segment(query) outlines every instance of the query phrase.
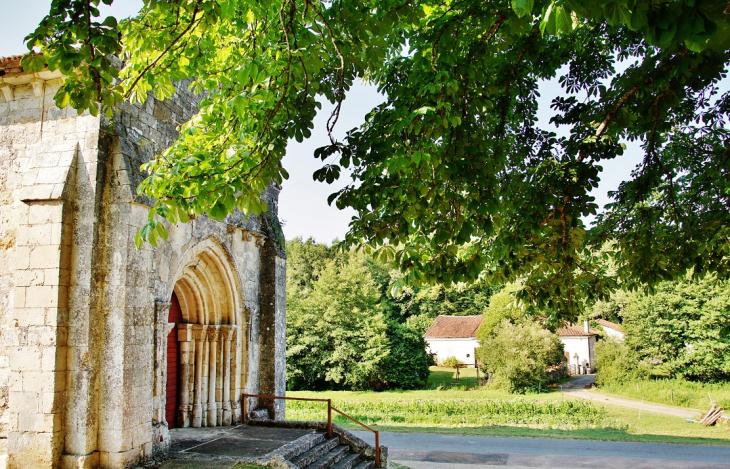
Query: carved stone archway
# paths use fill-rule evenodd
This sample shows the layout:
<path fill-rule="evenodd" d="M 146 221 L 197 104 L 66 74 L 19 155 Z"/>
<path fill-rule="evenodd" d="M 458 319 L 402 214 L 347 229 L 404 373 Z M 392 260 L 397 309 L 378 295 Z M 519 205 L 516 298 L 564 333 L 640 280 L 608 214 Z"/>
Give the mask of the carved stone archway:
<path fill-rule="evenodd" d="M 173 291 L 180 304 L 182 320 L 177 326 L 177 338 L 179 342 L 179 367 L 178 396 L 179 406 L 176 421 L 178 427 L 204 427 L 237 424 L 240 418 L 240 404 L 236 398 L 241 392 L 241 371 L 245 358 L 245 338 L 241 331 L 245 331 L 246 318 L 241 296 L 240 281 L 228 253 L 215 241 L 207 239 L 191 249 L 185 263 L 178 269 Z M 167 324 L 166 330 L 172 330 L 173 324 Z"/>

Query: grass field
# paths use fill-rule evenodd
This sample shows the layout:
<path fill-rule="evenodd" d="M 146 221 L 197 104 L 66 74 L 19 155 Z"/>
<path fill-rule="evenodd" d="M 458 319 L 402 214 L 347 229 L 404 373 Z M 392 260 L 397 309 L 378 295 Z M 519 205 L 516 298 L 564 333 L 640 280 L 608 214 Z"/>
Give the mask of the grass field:
<path fill-rule="evenodd" d="M 702 410 L 708 410 L 711 406 L 710 397 L 712 402 L 726 409 L 730 408 L 730 383 L 716 384 L 697 383 L 679 379 L 666 379 L 662 380 L 644 380 L 621 384 L 614 384 L 600 387 L 599 391 L 631 398 L 638 400 L 644 399 L 648 401 Z"/>
<path fill-rule="evenodd" d="M 456 370 L 452 368 L 438 367 L 433 366 L 427 382 L 427 388 L 431 389 L 435 389 L 439 387 L 448 388 L 468 388 L 477 386 L 477 368 L 459 368 L 459 380 L 456 382 Z M 480 383 L 483 383 L 484 377 L 483 373 L 479 373 Z"/>
<path fill-rule="evenodd" d="M 684 419 L 629 409 L 568 398 L 558 391 L 552 390 L 546 393 L 515 396 L 496 390 L 482 388 L 468 389 L 464 386 L 448 386 L 441 384 L 449 380 L 445 369 L 436 369 L 429 381 L 429 386 L 436 385 L 435 389 L 411 391 L 367 392 L 287 392 L 292 397 L 333 398 L 333 405 L 362 422 L 384 431 L 454 433 L 470 435 L 575 439 L 639 442 L 730 445 L 730 426 L 703 427 L 695 423 L 686 423 Z M 287 420 L 326 420 L 326 404 L 289 401 L 287 405 Z M 342 417 L 335 416 L 335 423 L 350 429 L 359 428 Z"/>

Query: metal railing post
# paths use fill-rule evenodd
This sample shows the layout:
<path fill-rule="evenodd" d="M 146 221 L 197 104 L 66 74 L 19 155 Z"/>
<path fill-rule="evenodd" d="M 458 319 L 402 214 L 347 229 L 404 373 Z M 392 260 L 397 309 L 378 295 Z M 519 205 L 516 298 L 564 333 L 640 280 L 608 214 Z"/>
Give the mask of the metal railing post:
<path fill-rule="evenodd" d="M 379 435 L 379 431 L 375 431 L 375 460 L 376 468 L 380 468 L 380 452 Z"/>
<path fill-rule="evenodd" d="M 327 399 L 328 407 L 328 417 L 327 432 L 328 438 L 332 438 L 332 410 L 331 399 Z"/>

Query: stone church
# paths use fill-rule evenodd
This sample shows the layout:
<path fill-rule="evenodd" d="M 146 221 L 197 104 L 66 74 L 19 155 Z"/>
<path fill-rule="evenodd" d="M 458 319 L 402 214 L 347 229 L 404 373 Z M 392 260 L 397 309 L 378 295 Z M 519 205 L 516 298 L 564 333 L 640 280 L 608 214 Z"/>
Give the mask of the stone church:
<path fill-rule="evenodd" d="M 151 98 L 143 105 L 122 105 L 111 120 L 56 107 L 53 97 L 63 77 L 56 71 L 31 72 L 22 70 L 18 56 L 0 59 L 0 468 L 120 468 L 169 447 L 171 427 L 234 425 L 241 419 L 241 393 L 283 394 L 285 390 L 285 257 L 277 214 L 278 187 L 271 185 L 264 195 L 270 212 L 254 218 L 237 213 L 220 222 L 201 216 L 185 225 L 169 226 L 169 239 L 158 247 L 135 248 L 134 236 L 148 217 L 150 201 L 136 195 L 136 187 L 144 177 L 139 166 L 176 140 L 178 124 L 187 121 L 196 111 L 196 99 L 182 82 L 173 98 L 163 101 Z M 283 419 L 284 405 L 267 403 L 270 416 Z"/>

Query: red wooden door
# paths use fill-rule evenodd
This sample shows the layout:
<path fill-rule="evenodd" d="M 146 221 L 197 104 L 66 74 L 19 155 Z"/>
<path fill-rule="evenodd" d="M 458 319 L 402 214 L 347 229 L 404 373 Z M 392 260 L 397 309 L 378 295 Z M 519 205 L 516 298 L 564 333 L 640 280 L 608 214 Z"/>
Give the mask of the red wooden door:
<path fill-rule="evenodd" d="M 176 428 L 177 409 L 179 408 L 179 393 L 178 388 L 179 376 L 179 354 L 178 329 L 177 325 L 182 321 L 182 317 L 180 304 L 174 292 L 171 301 L 171 307 L 169 311 L 168 323 L 175 323 L 175 326 L 170 332 L 167 339 L 167 372 L 166 395 L 166 404 L 165 413 L 169 428 Z"/>

